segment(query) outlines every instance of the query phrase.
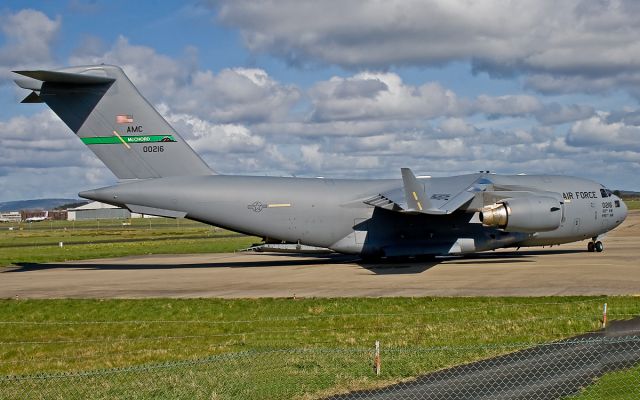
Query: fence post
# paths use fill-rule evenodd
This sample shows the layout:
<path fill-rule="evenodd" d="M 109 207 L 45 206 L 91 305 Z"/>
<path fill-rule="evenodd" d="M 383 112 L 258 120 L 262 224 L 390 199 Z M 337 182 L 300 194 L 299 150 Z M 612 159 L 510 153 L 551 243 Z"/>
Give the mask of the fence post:
<path fill-rule="evenodd" d="M 607 319 L 607 303 L 604 303 L 602 325 L 603 330 L 605 327 L 606 329 Z"/>
<path fill-rule="evenodd" d="M 375 345 L 375 349 L 374 366 L 377 377 L 378 376 L 380 375 L 381 366 L 380 351 L 380 342 L 376 339 Z"/>

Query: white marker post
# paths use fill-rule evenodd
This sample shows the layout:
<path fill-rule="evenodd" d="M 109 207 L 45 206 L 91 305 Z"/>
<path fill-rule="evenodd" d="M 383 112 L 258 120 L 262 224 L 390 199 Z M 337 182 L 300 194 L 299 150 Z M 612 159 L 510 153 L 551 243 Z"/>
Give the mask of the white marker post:
<path fill-rule="evenodd" d="M 603 329 L 606 328 L 607 320 L 607 303 L 604 303 L 603 314 L 603 321 L 602 325 Z"/>
<path fill-rule="evenodd" d="M 377 377 L 378 375 L 379 377 L 381 369 L 380 348 L 380 342 L 376 340 L 375 345 L 375 349 L 374 366 Z"/>

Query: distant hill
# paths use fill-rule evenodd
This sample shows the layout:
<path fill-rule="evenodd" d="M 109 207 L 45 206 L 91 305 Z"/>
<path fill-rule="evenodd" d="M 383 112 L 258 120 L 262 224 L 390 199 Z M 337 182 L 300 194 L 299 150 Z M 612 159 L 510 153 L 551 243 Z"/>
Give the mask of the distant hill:
<path fill-rule="evenodd" d="M 616 192 L 618 192 L 620 193 L 620 197 L 625 198 L 636 198 L 640 197 L 640 192 L 620 190 Z"/>
<path fill-rule="evenodd" d="M 70 199 L 52 198 L 48 198 L 46 199 L 20 200 L 16 201 L 0 202 L 0 211 L 4 212 L 9 211 L 32 210 L 42 209 L 43 210 L 52 210 L 63 205 L 70 204 L 77 206 L 78 203 L 86 204 L 88 202 L 81 199 L 75 198 Z"/>

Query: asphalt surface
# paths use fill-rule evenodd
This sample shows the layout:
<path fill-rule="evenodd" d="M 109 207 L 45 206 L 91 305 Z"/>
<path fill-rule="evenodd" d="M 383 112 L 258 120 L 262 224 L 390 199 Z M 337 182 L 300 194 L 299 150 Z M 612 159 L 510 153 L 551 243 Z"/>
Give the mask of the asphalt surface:
<path fill-rule="evenodd" d="M 602 253 L 587 253 L 585 242 L 554 247 L 499 251 L 479 254 L 473 257 L 437 259 L 432 261 L 370 264 L 361 262 L 357 257 L 338 255 L 308 256 L 250 253 L 175 255 L 155 255 L 47 264 L 29 264 L 0 269 L 0 298 L 84 298 L 211 297 L 232 298 L 287 297 L 481 296 L 618 295 L 640 295 L 640 212 L 633 211 L 622 226 L 612 232 L 603 240 L 606 250 Z"/>
<path fill-rule="evenodd" d="M 447 369 L 426 375 L 410 381 L 375 390 L 356 392 L 333 397 L 330 399 L 399 399 L 462 400 L 467 399 L 504 400 L 527 399 L 561 399 L 578 392 L 606 373 L 633 367 L 640 361 L 640 318 L 628 321 L 614 322 L 606 331 L 538 346 L 497 357 Z"/>

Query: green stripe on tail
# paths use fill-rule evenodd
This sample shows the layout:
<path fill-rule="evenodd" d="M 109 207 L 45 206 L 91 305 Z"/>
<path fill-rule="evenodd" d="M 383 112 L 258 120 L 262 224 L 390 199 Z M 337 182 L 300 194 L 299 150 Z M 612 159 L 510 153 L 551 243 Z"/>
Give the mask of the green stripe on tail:
<path fill-rule="evenodd" d="M 170 142 L 177 142 L 172 135 L 146 135 L 144 136 L 120 136 L 125 143 L 147 143 Z M 87 145 L 100 144 L 122 144 L 120 138 L 114 135 L 114 136 L 86 137 L 81 138 L 82 142 Z"/>

